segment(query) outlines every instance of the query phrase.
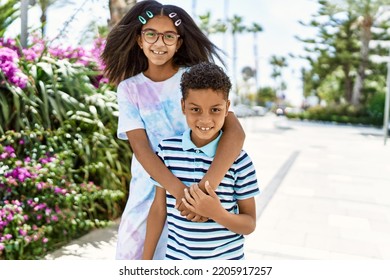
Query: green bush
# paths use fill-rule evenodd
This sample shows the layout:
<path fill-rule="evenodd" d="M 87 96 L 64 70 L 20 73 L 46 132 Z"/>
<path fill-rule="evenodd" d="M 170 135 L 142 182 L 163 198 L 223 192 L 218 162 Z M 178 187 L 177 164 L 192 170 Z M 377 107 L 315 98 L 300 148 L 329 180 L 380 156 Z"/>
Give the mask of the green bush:
<path fill-rule="evenodd" d="M 100 73 L 101 67 L 98 60 L 101 41 L 95 50 L 90 52 L 81 48 L 53 48 L 46 46 L 42 40 L 35 41 L 29 49 L 20 49 L 13 40 L 0 38 L 0 121 L 0 259 L 40 259 L 48 252 L 95 228 L 104 226 L 120 216 L 125 205 L 130 177 L 131 150 L 127 142 L 117 139 L 116 135 L 118 110 L 115 89 L 103 80 Z"/>
<path fill-rule="evenodd" d="M 376 119 L 378 123 L 382 123 L 383 121 L 384 115 L 385 97 L 385 93 L 379 93 L 372 96 L 372 97 L 368 102 L 367 111 L 368 115 L 374 119 Z"/>
<path fill-rule="evenodd" d="M 66 134 L 35 129 L 35 130 L 18 132 L 8 131 L 0 140 L 0 259 L 36 259 L 42 257 L 46 253 L 83 234 L 94 228 L 105 226 L 121 214 L 121 203 L 126 195 L 120 190 L 109 189 L 97 185 L 93 182 L 78 182 L 73 178 L 78 171 L 74 169 L 74 150 L 70 149 L 72 140 L 70 136 L 66 141 Z"/>
<path fill-rule="evenodd" d="M 307 109 L 301 113 L 288 113 L 286 117 L 294 118 L 318 121 L 331 122 L 351 124 L 358 124 L 379 126 L 382 124 L 383 118 L 381 119 L 379 114 L 374 115 L 364 108 L 357 108 L 353 106 L 348 104 L 343 105 L 323 106 L 314 106 Z"/>

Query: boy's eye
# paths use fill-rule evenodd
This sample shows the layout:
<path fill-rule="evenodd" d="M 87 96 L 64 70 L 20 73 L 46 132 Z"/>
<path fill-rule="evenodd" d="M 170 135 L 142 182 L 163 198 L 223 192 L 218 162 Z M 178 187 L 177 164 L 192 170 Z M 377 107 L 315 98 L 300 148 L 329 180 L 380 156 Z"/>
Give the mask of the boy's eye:
<path fill-rule="evenodd" d="M 199 112 L 199 108 L 191 108 L 190 110 L 194 112 Z"/>

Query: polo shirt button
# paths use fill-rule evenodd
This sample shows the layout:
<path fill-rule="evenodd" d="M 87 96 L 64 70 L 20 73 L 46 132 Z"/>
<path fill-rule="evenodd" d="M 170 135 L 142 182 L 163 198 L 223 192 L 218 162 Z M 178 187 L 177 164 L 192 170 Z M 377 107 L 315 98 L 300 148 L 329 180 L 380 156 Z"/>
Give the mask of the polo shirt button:
<path fill-rule="evenodd" d="M 200 151 L 198 150 L 196 150 L 197 155 Z"/>

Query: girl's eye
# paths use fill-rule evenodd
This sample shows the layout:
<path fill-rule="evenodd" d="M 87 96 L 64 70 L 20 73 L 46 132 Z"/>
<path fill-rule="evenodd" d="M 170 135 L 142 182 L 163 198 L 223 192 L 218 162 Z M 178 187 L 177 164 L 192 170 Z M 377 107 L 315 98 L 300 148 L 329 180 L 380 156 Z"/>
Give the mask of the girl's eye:
<path fill-rule="evenodd" d="M 222 110 L 218 108 L 214 108 L 213 107 L 212 112 L 216 113 L 221 111 Z"/>
<path fill-rule="evenodd" d="M 146 36 L 152 38 L 156 36 L 156 33 L 154 32 L 149 31 L 145 33 Z"/>
<path fill-rule="evenodd" d="M 164 34 L 165 39 L 167 39 L 171 40 L 176 38 L 175 34 L 176 35 L 177 34 L 167 32 L 165 33 Z"/>

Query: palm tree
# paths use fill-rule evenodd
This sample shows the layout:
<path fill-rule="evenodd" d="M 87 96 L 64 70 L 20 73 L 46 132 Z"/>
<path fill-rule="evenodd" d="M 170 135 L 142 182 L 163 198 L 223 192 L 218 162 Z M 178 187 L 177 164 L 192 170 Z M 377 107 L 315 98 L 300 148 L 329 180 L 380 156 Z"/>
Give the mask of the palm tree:
<path fill-rule="evenodd" d="M 276 90 L 278 97 L 282 97 L 283 95 L 283 90 L 287 89 L 286 88 L 286 84 L 283 80 L 282 72 L 284 68 L 288 66 L 287 62 L 285 57 L 278 57 L 274 55 L 270 57 L 270 61 L 269 61 L 273 68 L 272 69 L 271 77 L 274 79 L 275 83 Z"/>
<path fill-rule="evenodd" d="M 237 73 L 236 69 L 237 61 L 237 34 L 243 33 L 243 32 L 247 30 L 247 28 L 242 24 L 243 20 L 243 18 L 239 16 L 235 15 L 231 19 L 227 19 L 231 26 L 231 30 L 233 39 L 232 49 L 233 48 L 232 52 L 233 54 L 233 65 L 232 69 L 233 75 L 233 80 L 237 87 Z"/>
<path fill-rule="evenodd" d="M 208 12 L 207 13 L 203 15 L 199 15 L 200 22 L 199 24 L 199 28 L 207 35 L 215 34 L 220 33 L 224 33 L 227 31 L 227 27 L 225 23 L 219 19 L 214 23 L 211 22 L 211 14 L 212 13 Z"/>
<path fill-rule="evenodd" d="M 253 48 L 254 46 L 253 52 L 254 50 L 255 69 L 254 67 L 255 72 L 254 75 L 256 87 L 256 90 L 260 89 L 259 88 L 258 75 L 259 71 L 258 62 L 258 45 L 257 36 L 258 32 L 262 32 L 263 30 L 262 26 L 256 23 L 253 23 L 252 26 L 247 29 L 249 31 L 247 32 L 253 33 L 253 37 L 254 43 Z"/>
<path fill-rule="evenodd" d="M 388 1 L 376 1 L 366 0 L 364 1 L 357 1 L 355 4 L 355 1 L 350 2 L 351 8 L 360 14 L 357 24 L 360 30 L 360 40 L 361 44 L 360 49 L 360 61 L 353 89 L 352 97 L 351 101 L 353 105 L 359 105 L 363 87 L 366 71 L 369 61 L 369 45 L 372 35 L 371 29 L 374 23 L 374 18 L 380 6 L 381 2 L 390 2 Z"/>
<path fill-rule="evenodd" d="M 47 16 L 48 8 L 55 3 L 55 0 L 38 0 L 38 6 L 40 7 L 41 11 L 40 21 L 41 25 L 41 31 L 43 38 L 46 34 Z"/>

